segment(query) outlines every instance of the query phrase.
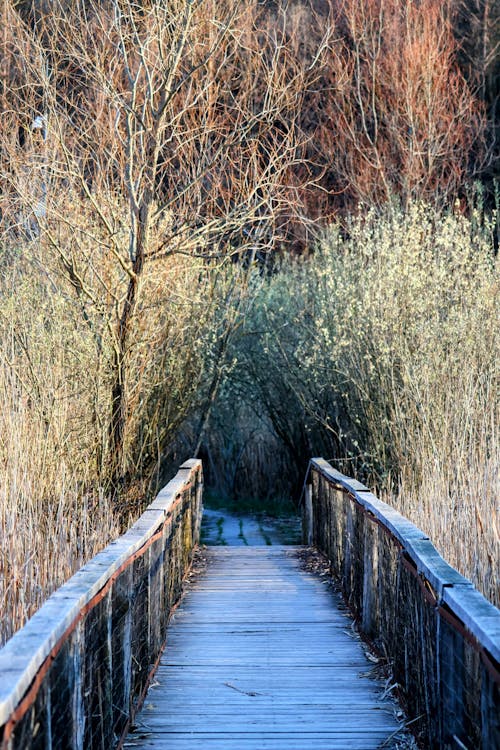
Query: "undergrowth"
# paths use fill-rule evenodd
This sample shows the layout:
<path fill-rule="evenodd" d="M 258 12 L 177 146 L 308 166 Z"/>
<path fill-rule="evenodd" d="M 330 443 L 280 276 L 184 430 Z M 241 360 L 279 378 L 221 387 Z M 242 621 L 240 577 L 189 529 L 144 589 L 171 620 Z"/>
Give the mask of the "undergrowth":
<path fill-rule="evenodd" d="M 253 468 L 251 449 L 240 454 L 241 471 L 249 477 L 266 473 L 281 495 L 304 475 L 305 461 L 310 455 L 322 455 L 344 472 L 362 478 L 428 533 L 443 555 L 497 604 L 499 589 L 498 479 L 500 462 L 498 381 L 500 296 L 497 264 L 493 244 L 494 221 L 475 210 L 469 218 L 450 210 L 440 214 L 428 206 L 416 203 L 404 213 L 395 208 L 366 211 L 342 226 L 331 226 L 312 259 L 284 261 L 280 272 L 256 285 L 254 305 L 231 355 L 236 364 L 225 387 L 232 414 L 229 424 L 226 401 L 220 404 L 218 416 L 230 436 L 239 431 L 240 444 L 251 443 L 254 429 L 261 445 L 259 463 Z M 259 422 L 240 419 L 253 411 Z M 273 449 L 280 440 L 280 455 Z M 220 425 L 214 439 L 221 439 Z"/>

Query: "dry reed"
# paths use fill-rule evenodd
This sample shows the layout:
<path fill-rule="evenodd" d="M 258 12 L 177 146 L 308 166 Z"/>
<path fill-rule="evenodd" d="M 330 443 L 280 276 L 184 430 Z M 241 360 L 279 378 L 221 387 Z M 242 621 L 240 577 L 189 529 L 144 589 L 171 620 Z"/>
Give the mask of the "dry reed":
<path fill-rule="evenodd" d="M 207 275 L 203 278 L 201 262 L 185 258 L 172 259 L 145 279 L 144 315 L 131 340 L 130 364 L 133 386 L 129 395 L 127 444 L 129 472 L 121 494 L 113 497 L 106 479 L 106 457 L 109 453 L 110 380 L 111 342 L 96 311 L 83 306 L 57 265 L 57 257 L 36 241 L 5 241 L 0 289 L 0 644 L 24 623 L 52 591 L 119 533 L 140 511 L 158 478 L 163 448 L 170 448 L 187 413 L 204 402 L 204 384 L 209 378 L 213 315 L 218 311 L 218 294 Z M 185 457 L 190 446 L 183 446 Z"/>
<path fill-rule="evenodd" d="M 54 449 L 54 443 L 61 439 L 66 425 L 61 414 L 48 426 L 36 416 L 26 398 L 14 387 L 11 369 L 0 364 L 0 428 L 1 436 L 0 527 L 0 643 L 2 643 L 34 613 L 50 593 L 65 581 L 84 563 L 119 533 L 119 525 L 108 500 L 100 493 L 82 492 L 83 477 L 76 479 L 73 468 Z"/>

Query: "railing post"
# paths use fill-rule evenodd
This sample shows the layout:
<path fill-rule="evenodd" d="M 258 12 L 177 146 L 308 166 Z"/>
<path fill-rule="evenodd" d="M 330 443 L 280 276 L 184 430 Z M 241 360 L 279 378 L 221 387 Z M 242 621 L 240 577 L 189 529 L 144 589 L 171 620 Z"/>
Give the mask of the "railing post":
<path fill-rule="evenodd" d="M 302 517 L 302 524 L 303 540 L 304 544 L 311 546 L 313 543 L 313 515 L 312 492 L 312 484 L 306 484 L 304 491 L 304 499 Z"/>

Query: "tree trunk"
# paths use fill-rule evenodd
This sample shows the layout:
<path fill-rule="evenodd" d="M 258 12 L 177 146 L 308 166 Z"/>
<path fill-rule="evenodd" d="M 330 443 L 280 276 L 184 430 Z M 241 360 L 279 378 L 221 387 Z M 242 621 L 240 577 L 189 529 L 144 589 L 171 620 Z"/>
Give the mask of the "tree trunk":
<path fill-rule="evenodd" d="M 140 209 L 139 213 L 135 246 L 135 259 L 132 265 L 132 272 L 118 326 L 113 367 L 114 378 L 111 393 L 111 417 L 109 433 L 109 477 L 113 496 L 116 498 L 126 478 L 125 433 L 127 418 L 127 382 L 128 370 L 127 361 L 130 324 L 136 308 L 137 303 L 140 279 L 143 271 L 146 250 L 149 219 L 149 201 L 147 196 Z"/>

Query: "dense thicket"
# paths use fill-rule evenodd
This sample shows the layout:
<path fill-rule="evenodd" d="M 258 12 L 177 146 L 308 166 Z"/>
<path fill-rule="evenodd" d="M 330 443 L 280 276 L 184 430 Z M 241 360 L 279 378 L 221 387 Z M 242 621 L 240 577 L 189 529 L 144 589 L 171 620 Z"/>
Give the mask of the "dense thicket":
<path fill-rule="evenodd" d="M 254 3 L 219 0 L 201 3 L 179 1 L 163 4 L 76 2 L 36 8 L 29 24 L 5 3 L 7 33 L 4 52 L 10 62 L 4 96 L 2 153 L 4 176 L 1 211 L 6 246 L 14 248 L 30 237 L 33 245 L 21 249 L 31 263 L 36 256 L 76 307 L 94 342 L 97 370 L 105 378 L 94 406 L 96 472 L 100 482 L 110 485 L 116 494 L 131 481 L 154 470 L 197 398 L 201 375 L 195 354 L 200 325 L 209 325 L 214 308 L 220 313 L 212 328 L 224 338 L 225 314 L 231 307 L 224 294 L 212 304 L 219 265 L 236 253 L 250 267 L 254 258 L 275 246 L 297 204 L 287 178 L 297 161 L 300 144 L 297 121 L 304 89 L 315 74 L 315 65 L 293 49 L 294 34 L 284 10 L 270 18 Z M 184 258 L 197 259 L 198 284 L 187 305 L 204 289 L 195 327 L 175 333 L 192 345 L 176 356 L 169 349 L 170 317 L 177 306 L 170 293 Z M 220 378 L 208 371 L 206 399 L 211 402 Z M 173 384 L 168 373 L 171 365 L 181 379 Z"/>
<path fill-rule="evenodd" d="M 173 463 L 201 450 L 212 481 L 221 493 L 275 496 L 293 491 L 310 452 L 321 452 L 391 491 L 407 487 L 401 506 L 421 507 L 428 461 L 441 471 L 444 498 L 455 497 L 453 465 L 487 467 L 497 448 L 489 431 L 496 415 L 488 413 L 493 343 L 477 326 L 481 317 L 488 332 L 499 289 L 492 280 L 496 213 L 472 212 L 475 199 L 492 209 L 498 172 L 498 3 L 482 0 L 312 0 L 256 2 L 252 0 L 54 0 L 3 0 L 0 12 L 0 420 L 0 596 L 10 611 L 7 630 L 23 619 L 48 591 L 118 530 Z M 470 382 L 454 372 L 449 388 L 469 389 L 464 408 L 453 411 L 439 386 L 452 369 L 470 373 Z M 460 358 L 460 337 L 468 339 L 473 365 Z M 459 456 L 448 450 L 448 440 L 465 451 Z M 479 508 L 474 516 L 482 526 L 487 512 Z M 429 422 L 432 413 L 445 415 L 442 422 Z"/>
<path fill-rule="evenodd" d="M 3 5 L 1 96 L 4 128 L 10 137 L 8 159 L 20 148 L 19 131 L 25 152 L 31 137 L 31 124 L 38 113 L 63 117 L 65 142 L 70 137 L 86 164 L 85 180 L 110 180 L 122 192 L 128 157 L 118 145 L 126 119 L 117 116 L 133 89 L 127 70 L 134 76 L 144 64 L 135 85 L 134 108 L 144 105 L 152 79 L 157 97 L 168 69 L 172 82 L 181 83 L 166 114 L 167 121 L 184 126 L 157 135 L 171 145 L 158 164 L 157 182 L 168 196 L 196 161 L 205 173 L 186 199 L 207 217 L 216 206 L 227 214 L 234 206 L 241 181 L 248 178 L 248 162 L 260 173 L 269 162 L 278 172 L 272 181 L 281 188 L 274 209 L 274 246 L 287 239 L 289 247 L 304 250 L 315 227 L 308 219 L 328 221 L 333 216 L 358 209 L 359 204 L 380 205 L 395 195 L 404 203 L 417 198 L 445 204 L 466 196 L 466 180 L 498 178 L 498 133 L 500 10 L 492 0 L 362 0 L 296 0 L 292 3 L 219 0 L 189 3 L 178 0 L 156 14 L 155 4 L 122 4 L 93 0 L 51 4 L 50 10 L 36 0 L 15 5 L 8 0 Z M 217 148 L 237 127 L 245 137 L 245 146 L 224 145 L 224 163 L 217 156 Z M 187 38 L 178 36 L 186 21 L 184 10 L 191 7 Z M 183 41 L 181 59 L 175 59 L 176 39 Z M 281 151 L 278 167 L 274 158 L 276 146 Z M 155 54 L 168 48 L 172 55 Z"/>
<path fill-rule="evenodd" d="M 498 472 L 500 464 L 498 380 L 500 299 L 498 270 L 493 247 L 494 224 L 474 210 L 470 219 L 417 203 L 401 209 L 372 210 L 348 223 L 349 235 L 336 224 L 329 228 L 312 259 L 284 262 L 279 273 L 266 280 L 254 279 L 254 302 L 229 352 L 232 364 L 206 440 L 207 466 L 223 492 L 286 494 L 300 490 L 310 455 L 323 455 L 350 476 L 354 474 L 382 492 L 431 536 L 448 558 L 498 603 Z"/>

